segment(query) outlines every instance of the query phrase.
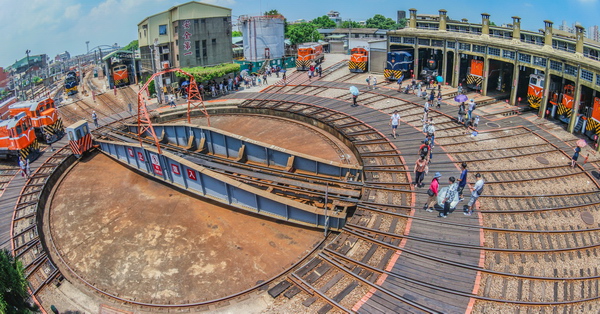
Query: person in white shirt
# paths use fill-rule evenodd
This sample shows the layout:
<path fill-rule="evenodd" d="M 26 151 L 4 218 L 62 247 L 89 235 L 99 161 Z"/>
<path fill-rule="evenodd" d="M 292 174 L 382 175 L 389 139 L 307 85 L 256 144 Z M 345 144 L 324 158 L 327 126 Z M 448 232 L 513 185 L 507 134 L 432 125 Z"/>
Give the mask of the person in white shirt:
<path fill-rule="evenodd" d="M 398 110 L 394 110 L 393 114 L 392 114 L 390 119 L 389 124 L 392 128 L 392 134 L 395 140 L 396 136 L 396 132 L 399 122 L 400 116 L 398 112 Z"/>
<path fill-rule="evenodd" d="M 477 173 L 475 176 L 477 180 L 473 189 L 473 191 L 469 201 L 468 203 L 469 204 L 464 206 L 464 215 L 470 216 L 472 214 L 473 210 L 474 207 L 477 200 L 481 195 L 483 191 L 484 183 L 485 183 L 483 179 L 482 178 L 480 173 Z"/>

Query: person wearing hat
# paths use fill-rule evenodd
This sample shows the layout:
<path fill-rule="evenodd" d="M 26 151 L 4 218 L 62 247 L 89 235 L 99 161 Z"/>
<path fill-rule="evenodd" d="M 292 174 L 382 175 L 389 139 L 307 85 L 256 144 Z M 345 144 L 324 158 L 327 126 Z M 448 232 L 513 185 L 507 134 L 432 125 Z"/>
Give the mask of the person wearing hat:
<path fill-rule="evenodd" d="M 475 109 L 476 108 L 476 104 L 473 99 L 470 99 L 470 101 L 468 107 L 468 120 L 470 121 L 472 118 L 472 113 Z"/>
<path fill-rule="evenodd" d="M 474 187 L 473 186 L 473 191 L 469 200 L 468 205 L 464 205 L 464 215 L 470 216 L 472 214 L 474 205 L 479 197 L 483 193 L 484 181 L 482 178 L 480 173 L 477 173 L 475 176 L 477 180 Z"/>
<path fill-rule="evenodd" d="M 438 172 L 436 172 L 430 184 L 429 190 L 427 192 L 429 197 L 424 206 L 423 209 L 427 211 L 428 212 L 432 212 L 436 203 L 437 203 L 437 198 L 439 190 L 439 179 L 442 175 Z"/>

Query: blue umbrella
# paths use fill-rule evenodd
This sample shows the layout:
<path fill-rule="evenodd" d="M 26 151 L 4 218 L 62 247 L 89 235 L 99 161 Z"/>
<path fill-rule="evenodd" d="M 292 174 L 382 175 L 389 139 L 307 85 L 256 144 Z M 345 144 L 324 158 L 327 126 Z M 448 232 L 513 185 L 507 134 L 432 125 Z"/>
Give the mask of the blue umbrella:
<path fill-rule="evenodd" d="M 185 86 L 189 85 L 191 83 L 188 81 L 184 81 L 181 85 L 182 87 Z"/>
<path fill-rule="evenodd" d="M 463 94 L 460 94 L 458 95 L 453 99 L 457 102 L 465 102 L 469 99 L 468 98 L 467 96 Z"/>
<path fill-rule="evenodd" d="M 437 82 L 441 82 L 439 83 L 443 82 L 443 77 L 441 76 L 437 76 L 436 78 Z"/>
<path fill-rule="evenodd" d="M 350 93 L 355 96 L 358 96 L 359 95 L 359 91 L 357 87 L 353 86 L 352 85 L 349 89 Z"/>

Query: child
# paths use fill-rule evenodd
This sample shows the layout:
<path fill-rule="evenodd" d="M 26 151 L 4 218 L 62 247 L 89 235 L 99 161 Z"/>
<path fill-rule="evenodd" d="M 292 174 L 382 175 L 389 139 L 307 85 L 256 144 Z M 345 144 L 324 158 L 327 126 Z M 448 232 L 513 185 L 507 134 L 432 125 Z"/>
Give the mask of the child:
<path fill-rule="evenodd" d="M 475 127 L 473 128 L 477 128 L 479 123 L 480 117 L 478 116 L 476 116 L 474 120 L 473 126 Z"/>

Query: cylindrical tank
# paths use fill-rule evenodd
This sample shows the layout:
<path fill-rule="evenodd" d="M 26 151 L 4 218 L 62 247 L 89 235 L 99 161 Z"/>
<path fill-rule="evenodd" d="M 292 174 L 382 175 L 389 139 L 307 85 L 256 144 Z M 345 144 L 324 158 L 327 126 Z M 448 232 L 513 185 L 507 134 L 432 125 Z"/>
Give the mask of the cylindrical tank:
<path fill-rule="evenodd" d="M 258 61 L 268 59 L 278 59 L 284 56 L 284 17 L 280 15 L 266 16 L 250 17 L 244 16 L 240 17 L 241 30 L 243 35 L 244 53 L 244 58 L 249 61 Z"/>

